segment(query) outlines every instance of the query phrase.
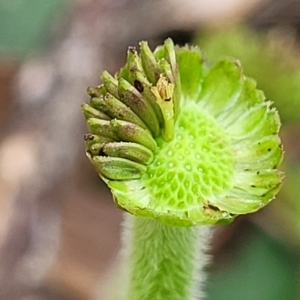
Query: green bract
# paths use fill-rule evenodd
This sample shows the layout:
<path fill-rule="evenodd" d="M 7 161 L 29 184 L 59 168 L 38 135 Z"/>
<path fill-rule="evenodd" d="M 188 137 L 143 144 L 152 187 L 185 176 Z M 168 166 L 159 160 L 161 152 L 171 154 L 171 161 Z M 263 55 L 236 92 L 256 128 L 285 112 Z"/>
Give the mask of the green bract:
<path fill-rule="evenodd" d="M 184 226 L 230 222 L 238 215 L 256 211 L 270 202 L 278 192 L 283 175 L 277 168 L 282 159 L 282 148 L 278 134 L 280 123 L 278 114 L 270 101 L 266 101 L 263 93 L 256 89 L 256 83 L 242 74 L 241 67 L 237 61 L 223 60 L 210 67 L 204 60 L 202 52 L 197 48 L 175 47 L 169 38 L 163 46 L 159 47 L 152 53 L 146 42 L 140 43 L 140 54 L 133 48 L 129 48 L 127 62 L 123 69 L 114 77 L 105 72 L 102 75 L 103 85 L 88 90 L 91 99 L 90 103 L 82 106 L 90 133 L 85 136 L 88 156 L 101 177 L 110 188 L 118 206 L 134 215 L 157 219 L 169 225 Z"/>

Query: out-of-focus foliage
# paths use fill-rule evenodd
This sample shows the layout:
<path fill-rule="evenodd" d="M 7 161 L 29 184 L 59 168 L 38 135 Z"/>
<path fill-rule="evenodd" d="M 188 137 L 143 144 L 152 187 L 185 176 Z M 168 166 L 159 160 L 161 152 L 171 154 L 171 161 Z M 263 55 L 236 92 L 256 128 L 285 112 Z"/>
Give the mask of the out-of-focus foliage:
<path fill-rule="evenodd" d="M 300 245 L 300 184 L 300 167 L 299 163 L 291 165 L 290 163 L 287 167 L 287 177 L 281 193 L 281 197 L 284 202 L 284 205 L 279 205 L 279 202 L 274 208 L 274 213 L 280 218 L 283 223 L 288 225 L 289 232 L 287 232 L 288 239 L 290 244 L 298 249 Z"/>
<path fill-rule="evenodd" d="M 53 0 L 49 1 L 29 0 L 15 0 L 11 1 L 0 1 L 0 54 L 7 56 L 21 56 L 25 55 L 30 51 L 40 49 L 44 49 L 50 36 L 51 29 L 53 29 L 54 22 L 60 19 L 66 11 L 68 0 Z"/>
<path fill-rule="evenodd" d="M 252 77 L 258 82 L 258 88 L 263 90 L 268 98 L 275 102 L 275 106 L 278 108 L 283 123 L 300 122 L 300 57 L 296 57 L 296 49 L 294 48 L 293 37 L 285 32 L 279 30 L 275 32 L 267 34 L 259 34 L 245 28 L 236 28 L 238 29 L 229 30 L 225 32 L 208 32 L 199 36 L 198 41 L 199 46 L 204 50 L 210 60 L 220 59 L 220 57 L 233 57 L 241 61 L 244 71 L 247 76 Z"/>
<path fill-rule="evenodd" d="M 239 248 L 230 260 L 220 269 L 213 273 L 209 280 L 210 281 L 207 300 L 284 300 L 299 300 L 297 293 L 298 276 L 297 264 L 294 263 L 297 259 L 296 254 L 288 250 L 282 245 L 274 240 L 257 228 L 253 228 L 242 242 Z"/>

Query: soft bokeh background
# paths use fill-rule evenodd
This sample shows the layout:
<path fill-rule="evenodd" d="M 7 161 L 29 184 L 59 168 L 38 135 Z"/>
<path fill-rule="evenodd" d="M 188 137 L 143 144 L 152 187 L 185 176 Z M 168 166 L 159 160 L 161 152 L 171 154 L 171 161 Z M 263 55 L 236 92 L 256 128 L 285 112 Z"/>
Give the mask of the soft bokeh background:
<path fill-rule="evenodd" d="M 0 260 L 0 300 L 106 300 L 107 286 L 116 270 L 117 253 L 120 247 L 120 225 L 123 215 L 113 204 L 108 190 L 101 182 L 85 157 L 82 136 L 85 131 L 84 120 L 80 111 L 80 103 L 89 100 L 85 92 L 87 86 L 99 84 L 99 74 L 104 68 L 113 73 L 124 63 L 126 48 L 130 45 L 136 45 L 139 40 L 148 40 L 152 48 L 169 36 L 178 44 L 197 43 L 204 50 L 211 61 L 222 57 L 233 56 L 241 61 L 246 74 L 257 79 L 258 85 L 280 110 L 283 125 L 281 134 L 285 145 L 286 157 L 283 168 L 287 175 L 283 188 L 277 199 L 259 213 L 239 218 L 231 225 L 217 228 L 211 251 L 215 258 L 208 271 L 210 275 L 207 288 L 207 300 L 300 300 L 300 266 L 300 85 L 300 2 L 291 0 L 212 0 L 208 1 L 182 0 L 79 0 L 75 1 L 61 0 L 42 1 L 36 0 L 0 1 Z"/>

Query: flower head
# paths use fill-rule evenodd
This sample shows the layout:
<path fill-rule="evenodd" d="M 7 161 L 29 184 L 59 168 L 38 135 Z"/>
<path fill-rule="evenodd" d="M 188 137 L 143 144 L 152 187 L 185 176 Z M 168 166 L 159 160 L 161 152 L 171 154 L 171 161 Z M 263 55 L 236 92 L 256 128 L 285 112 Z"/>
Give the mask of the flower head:
<path fill-rule="evenodd" d="M 280 123 L 278 114 L 270 101 L 266 101 L 263 93 L 256 89 L 256 83 L 242 74 L 241 67 L 237 61 L 223 60 L 210 67 L 204 60 L 202 53 L 198 48 L 174 47 L 173 42 L 169 39 L 152 53 L 146 42 L 140 43 L 140 54 L 133 48 L 129 48 L 126 66 L 114 77 L 103 71 L 102 76 L 103 84 L 95 88 L 89 88 L 88 92 L 91 97 L 90 103 L 82 106 L 90 133 L 85 136 L 87 154 L 100 176 L 111 189 L 114 199 L 118 206 L 134 215 L 154 218 L 170 225 L 182 226 L 231 222 L 237 215 L 255 212 L 270 202 L 278 192 L 283 175 L 277 168 L 282 159 L 282 148 L 278 134 Z"/>

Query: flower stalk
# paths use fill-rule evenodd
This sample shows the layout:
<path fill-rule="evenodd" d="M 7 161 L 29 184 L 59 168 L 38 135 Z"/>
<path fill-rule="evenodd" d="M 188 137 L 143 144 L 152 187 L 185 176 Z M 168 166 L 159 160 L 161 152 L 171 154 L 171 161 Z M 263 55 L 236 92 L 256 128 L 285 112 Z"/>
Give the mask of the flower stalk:
<path fill-rule="evenodd" d="M 179 300 L 201 299 L 201 293 L 196 296 L 195 287 L 199 288 L 203 276 L 198 276 L 196 270 L 202 269 L 207 260 L 196 259 L 210 239 L 210 235 L 200 237 L 200 232 L 210 224 L 225 224 L 231 222 L 239 215 L 257 211 L 271 201 L 279 190 L 283 175 L 277 168 L 282 159 L 282 148 L 278 134 L 280 123 L 277 112 L 256 87 L 255 82 L 242 74 L 241 67 L 237 61 L 224 60 L 210 66 L 204 62 L 203 55 L 198 48 L 176 48 L 170 38 L 152 53 L 146 42 L 140 43 L 140 54 L 131 46 L 128 51 L 127 63 L 114 78 L 106 72 L 102 73 L 102 85 L 87 90 L 91 98 L 90 103 L 82 106 L 90 134 L 85 135 L 87 154 L 99 175 L 112 191 L 114 200 L 119 207 L 133 215 L 130 238 L 123 240 L 131 244 L 127 257 L 129 285 L 124 292 L 124 299 Z"/>
<path fill-rule="evenodd" d="M 199 270 L 197 263 L 201 266 L 205 266 L 208 260 L 206 256 L 202 254 L 201 250 L 205 252 L 206 245 L 210 238 L 206 229 L 206 237 L 201 236 L 201 230 L 205 229 L 203 226 L 185 227 L 176 227 L 168 226 L 156 220 L 142 217 L 134 217 L 132 220 L 132 251 L 127 259 L 129 260 L 129 285 L 128 294 L 126 299 L 137 300 L 170 299 L 174 300 L 193 299 L 200 288 L 199 281 L 195 284 L 195 279 L 200 280 L 200 275 L 204 275 L 203 270 Z M 202 255 L 201 260 L 199 260 L 199 255 Z M 204 237 L 205 241 L 200 240 Z M 199 248 L 201 244 L 203 249 Z"/>

